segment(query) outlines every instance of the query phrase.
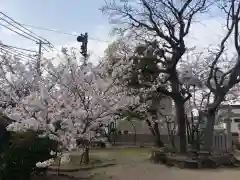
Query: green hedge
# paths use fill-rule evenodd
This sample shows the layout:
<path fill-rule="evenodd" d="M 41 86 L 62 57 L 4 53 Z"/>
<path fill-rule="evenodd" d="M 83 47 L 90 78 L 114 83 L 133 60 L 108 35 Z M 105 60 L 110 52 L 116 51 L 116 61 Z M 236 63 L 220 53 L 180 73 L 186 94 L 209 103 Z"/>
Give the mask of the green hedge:
<path fill-rule="evenodd" d="M 6 148 L 7 145 L 10 138 L 10 132 L 7 131 L 6 128 L 7 125 L 12 122 L 10 119 L 4 116 L 0 113 L 0 155 L 3 151 L 5 147 Z"/>
<path fill-rule="evenodd" d="M 38 138 L 38 133 L 31 131 L 23 133 L 19 133 L 9 132 L 5 131 L 5 134 L 2 134 L 1 139 L 4 141 L 0 141 L 1 143 L 2 150 L 0 151 L 1 155 L 0 160 L 0 180 L 29 180 L 32 172 L 36 171 L 36 163 L 44 161 L 53 157 L 50 154 L 51 150 L 56 151 L 57 149 L 57 142 L 49 139 L 48 137 L 42 138 Z"/>

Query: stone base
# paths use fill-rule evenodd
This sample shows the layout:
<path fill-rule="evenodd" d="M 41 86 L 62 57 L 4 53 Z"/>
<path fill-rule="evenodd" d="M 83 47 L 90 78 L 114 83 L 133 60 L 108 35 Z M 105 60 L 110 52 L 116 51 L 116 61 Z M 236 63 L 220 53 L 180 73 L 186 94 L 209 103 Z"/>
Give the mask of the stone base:
<path fill-rule="evenodd" d="M 240 167 L 240 161 L 235 158 L 232 154 L 226 154 L 228 153 L 222 154 L 215 154 L 200 152 L 197 154 L 186 154 L 184 155 L 176 153 L 170 153 L 172 154 L 162 151 L 163 150 L 158 151 L 154 150 L 156 151 L 152 151 L 150 158 L 151 161 L 155 163 L 159 163 L 164 164 L 168 166 L 175 166 L 181 168 L 197 169 L 200 168 L 208 168 L 229 167 Z"/>
<path fill-rule="evenodd" d="M 112 146 L 112 144 L 108 143 L 106 143 L 106 148 L 111 148 Z"/>
<path fill-rule="evenodd" d="M 108 167 L 109 166 L 113 166 L 117 163 L 116 162 L 115 160 L 105 160 L 104 162 L 100 162 L 95 164 L 92 164 L 80 165 L 76 167 L 77 166 L 60 166 L 60 168 L 57 166 L 51 166 L 47 168 L 47 171 L 50 172 L 73 172 L 82 171 L 86 171 L 98 168 Z"/>

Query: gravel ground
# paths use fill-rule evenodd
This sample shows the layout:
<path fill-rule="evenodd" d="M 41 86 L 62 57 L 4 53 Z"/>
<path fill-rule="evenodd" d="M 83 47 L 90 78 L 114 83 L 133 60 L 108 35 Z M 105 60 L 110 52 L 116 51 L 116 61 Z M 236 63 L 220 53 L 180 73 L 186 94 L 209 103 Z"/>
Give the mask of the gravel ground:
<path fill-rule="evenodd" d="M 210 180 L 214 179 L 221 180 L 235 179 L 239 178 L 240 174 L 240 169 L 238 170 L 221 169 L 217 170 L 198 171 L 188 170 L 183 170 L 175 168 L 170 168 L 160 165 L 151 164 L 146 162 L 142 162 L 134 165 L 119 165 L 114 167 L 110 167 L 105 169 L 101 169 L 95 170 L 95 175 L 93 179 L 96 180 L 105 180 L 109 179 L 120 180 L 127 180 L 125 179 L 134 180 L 184 180 L 188 179 L 201 180 Z"/>
<path fill-rule="evenodd" d="M 106 180 L 110 179 L 119 180 L 184 180 L 188 179 L 199 180 L 210 180 L 215 179 L 219 180 L 238 179 L 240 176 L 240 169 L 227 169 L 205 170 L 192 170 L 173 168 L 157 164 L 153 164 L 146 159 L 146 157 L 136 156 L 126 156 L 117 159 L 117 165 L 111 167 L 96 169 L 92 171 L 93 176 L 92 180 Z"/>
<path fill-rule="evenodd" d="M 80 179 L 84 178 L 84 176 L 87 180 L 90 174 L 92 180 L 111 180 L 109 179 L 118 180 L 184 180 L 188 179 L 199 180 L 210 180 L 214 179 L 221 180 L 227 180 L 238 179 L 240 176 L 240 169 L 227 169 L 205 170 L 194 170 L 180 169 L 171 167 L 167 167 L 162 165 L 157 164 L 153 164 L 147 160 L 147 151 L 144 156 L 138 155 L 132 153 L 117 153 L 117 156 L 110 152 L 105 152 L 100 153 L 103 158 L 108 156 L 114 157 L 117 161 L 117 165 L 104 168 L 100 168 L 92 170 L 89 175 L 89 172 L 76 172 L 71 174 Z"/>

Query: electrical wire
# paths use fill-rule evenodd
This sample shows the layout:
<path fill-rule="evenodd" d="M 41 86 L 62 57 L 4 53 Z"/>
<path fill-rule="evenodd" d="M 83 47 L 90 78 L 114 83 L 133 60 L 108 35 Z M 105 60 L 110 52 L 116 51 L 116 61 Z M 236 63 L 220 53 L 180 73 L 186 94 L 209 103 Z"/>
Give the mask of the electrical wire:
<path fill-rule="evenodd" d="M 61 31 L 47 28 L 36 26 L 25 24 L 21 24 L 24 26 L 30 27 L 35 29 L 47 31 L 54 32 L 56 33 L 70 36 L 76 37 L 79 35 L 74 35 L 74 34 Z M 89 37 L 89 39 L 90 39 L 101 42 L 107 42 L 109 41 L 102 40 L 95 38 Z"/>
<path fill-rule="evenodd" d="M 12 29 L 7 26 L 0 23 L 0 26 L 2 26 L 13 32 L 14 32 L 19 35 L 25 38 L 35 42 L 37 42 L 35 43 L 39 42 L 26 36 Z"/>
<path fill-rule="evenodd" d="M 7 52 L 18 55 L 22 55 L 23 56 L 32 58 L 34 56 L 30 54 L 29 54 L 19 51 L 13 50 L 15 49 L 10 49 L 2 47 L 0 47 L 0 49 L 6 52 Z"/>
<path fill-rule="evenodd" d="M 12 49 L 10 48 L 11 49 L 8 48 L 0 47 L 0 49 L 2 49 L 12 53 L 16 53 L 21 55 L 29 57 L 34 56 L 32 54 L 28 54 L 24 52 L 17 50 Z"/>
<path fill-rule="evenodd" d="M 35 56 L 38 52 L 36 51 L 23 48 L 21 48 L 17 47 L 4 44 L 0 42 L 0 48 L 5 49 L 7 49 L 13 52 L 24 54 L 28 56 L 31 55 L 29 56 L 33 55 L 30 53 L 34 53 Z"/>
<path fill-rule="evenodd" d="M 0 44 L 0 48 L 1 54 L 7 55 L 6 54 L 15 56 L 16 57 L 23 59 L 31 60 L 35 58 L 33 57 L 38 53 L 35 51 L 22 48 L 15 47 L 13 46 L 9 46 L 5 44 L 1 43 Z M 30 54 L 33 53 L 35 54 Z"/>
<path fill-rule="evenodd" d="M 28 25 L 26 24 L 22 24 L 22 25 L 37 29 L 47 31 L 49 31 L 61 34 L 72 36 L 77 37 L 77 35 L 74 35 L 74 34 L 61 31 L 52 29 L 45 28 L 37 26 Z"/>
<path fill-rule="evenodd" d="M 24 29 L 25 31 L 23 31 L 23 29 L 22 31 L 19 27 L 18 29 L 20 29 L 20 31 L 24 32 L 27 31 L 27 32 L 33 34 L 29 36 L 31 36 L 35 35 L 35 36 L 34 38 L 38 40 L 40 40 L 46 43 L 50 43 L 48 40 L 42 37 L 37 35 L 37 34 L 23 26 L 22 24 L 16 21 L 15 20 L 4 13 L 2 12 L 0 12 L 0 14 L 1 14 L 5 17 L 9 19 L 13 22 L 19 26 Z M 9 21 L 5 20 L 2 18 L 0 18 L 6 22 L 11 24 Z"/>
<path fill-rule="evenodd" d="M 1 49 L 0 47 L 0 53 L 3 55 L 11 55 L 17 58 L 21 58 L 20 59 L 29 61 L 30 60 L 35 60 L 35 59 L 25 55 L 21 54 L 14 53 L 6 50 L 5 49 Z"/>
<path fill-rule="evenodd" d="M 49 45 L 46 47 L 48 47 L 56 49 L 50 41 L 40 36 L 39 36 L 35 33 L 27 28 L 25 27 L 30 27 L 36 29 L 47 31 L 55 32 L 56 33 L 71 36 L 76 37 L 79 35 L 76 35 L 69 33 L 52 29 L 36 26 L 25 24 L 20 23 L 16 21 L 15 20 L 4 13 L 2 12 L 0 12 L 1 15 L 8 19 L 9 20 L 7 20 L 2 17 L 0 17 L 0 21 L 1 20 L 5 22 L 9 25 L 13 27 L 18 30 L 17 31 L 11 28 L 6 25 L 0 23 L 0 25 L 17 34 L 25 38 L 35 42 L 35 43 L 39 43 L 40 40 L 42 44 L 43 45 Z M 104 42 L 109 42 L 107 41 L 98 39 L 90 37 L 88 38 L 95 41 Z M 45 51 L 49 51 L 43 46 L 42 47 Z M 23 51 L 23 48 L 19 48 L 15 47 L 15 49 L 22 49 Z M 1 43 L 0 45 L 1 47 Z M 9 45 L 8 47 L 10 47 Z"/>
<path fill-rule="evenodd" d="M 25 36 L 27 35 L 29 36 L 34 39 L 32 40 L 36 42 L 42 41 L 34 36 L 33 35 L 21 30 L 20 28 L 8 21 L 0 17 L 0 21 L 1 20 L 5 22 L 9 25 L 16 29 L 17 30 L 23 33 L 23 34 L 27 34 L 23 36 L 27 37 Z M 8 29 L 16 33 L 18 32 L 16 31 L 15 30 L 8 27 L 7 26 Z"/>
<path fill-rule="evenodd" d="M 14 49 L 17 49 L 29 52 L 32 52 L 37 53 L 37 51 L 28 49 L 22 48 L 17 47 L 4 44 L 0 43 L 0 46 L 7 47 Z"/>
<path fill-rule="evenodd" d="M 44 45 L 48 45 L 47 47 L 56 49 L 50 41 L 40 36 L 39 36 L 35 33 L 27 28 L 25 27 L 29 27 L 41 30 L 49 31 L 54 32 L 60 34 L 72 36 L 76 37 L 79 35 L 76 35 L 69 33 L 61 31 L 51 29 L 42 27 L 33 26 L 25 24 L 20 23 L 16 21 L 15 20 L 4 13 L 2 12 L 0 12 L 0 16 L 1 15 L 4 17 L 0 17 L 0 19 L 9 25 L 15 28 L 16 29 L 13 29 L 6 25 L 2 24 L 0 24 L 0 25 L 17 34 L 25 38 L 35 42 L 35 43 L 39 43 L 40 40 L 42 44 L 42 47 L 44 50 L 49 52 L 44 46 Z M 106 41 L 90 37 L 88 38 L 90 39 L 101 42 L 109 42 L 107 41 Z"/>
<path fill-rule="evenodd" d="M 0 12 L 0 14 L 4 16 L 5 17 L 0 17 L 0 21 L 1 20 L 8 24 L 9 26 L 6 25 L 1 23 L 0 25 L 17 34 L 25 38 L 35 42 L 36 43 L 37 43 L 41 42 L 43 46 L 44 45 L 49 45 L 46 47 L 54 48 L 56 49 L 51 42 L 46 39 L 42 37 L 37 35 L 37 34 L 23 26 L 22 24 L 16 21 L 15 20 L 4 13 L 2 12 Z M 48 51 L 47 49 L 43 47 L 44 50 Z M 12 27 L 16 29 L 17 30 L 12 29 L 11 26 Z M 7 17 L 7 21 L 6 19 Z M 10 25 L 11 27 L 9 27 Z"/>

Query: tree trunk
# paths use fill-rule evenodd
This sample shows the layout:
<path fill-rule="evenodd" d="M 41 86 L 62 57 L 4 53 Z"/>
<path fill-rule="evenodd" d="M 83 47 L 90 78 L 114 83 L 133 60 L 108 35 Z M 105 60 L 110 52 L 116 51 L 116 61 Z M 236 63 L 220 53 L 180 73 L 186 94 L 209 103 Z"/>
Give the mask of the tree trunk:
<path fill-rule="evenodd" d="M 163 147 L 164 145 L 164 144 L 161 139 L 159 127 L 158 125 L 159 125 L 156 121 L 154 124 L 153 130 L 154 128 L 155 134 L 155 145 L 158 147 Z"/>
<path fill-rule="evenodd" d="M 134 132 L 134 144 L 136 145 L 137 138 L 136 134 L 137 136 L 136 129 L 136 128 L 133 122 L 129 119 L 127 119 L 130 124 L 132 125 Z"/>
<path fill-rule="evenodd" d="M 88 164 L 90 160 L 89 153 L 89 147 L 86 147 L 84 151 L 83 158 L 83 162 L 86 164 Z"/>
<path fill-rule="evenodd" d="M 149 128 L 149 129 L 154 137 L 155 143 L 156 146 L 159 147 L 163 147 L 164 145 L 164 144 L 161 139 L 160 131 L 159 130 L 158 124 L 156 121 L 154 124 L 154 128 L 151 123 L 147 118 L 146 122 Z"/>
<path fill-rule="evenodd" d="M 223 101 L 226 94 L 225 92 L 217 92 L 220 93 L 216 95 L 213 103 L 209 105 L 207 112 L 206 110 L 207 120 L 206 125 L 204 131 L 204 138 L 203 136 L 204 142 L 204 147 L 203 145 L 204 150 L 209 151 L 211 151 L 213 145 L 214 129 L 215 121 L 215 117 L 217 109 L 221 103 Z"/>
<path fill-rule="evenodd" d="M 204 140 L 204 150 L 208 151 L 212 151 L 211 150 L 213 143 L 214 130 L 215 118 L 215 113 L 213 110 L 212 112 L 208 112 L 207 116 L 207 120 L 206 125 L 204 131 L 204 138 L 203 136 Z"/>
<path fill-rule="evenodd" d="M 176 115 L 178 127 L 179 138 L 180 146 L 179 144 L 179 149 L 180 153 L 185 153 L 187 151 L 187 147 L 186 130 L 186 124 L 184 103 L 180 101 L 179 102 L 175 102 L 176 108 Z"/>
<path fill-rule="evenodd" d="M 107 138 L 108 141 L 111 145 L 112 143 L 112 138 L 111 140 L 112 136 L 112 133 L 110 132 L 106 132 L 106 130 L 104 130 L 104 133 Z"/>
<path fill-rule="evenodd" d="M 151 123 L 147 118 L 146 122 L 149 128 L 149 129 L 153 136 L 155 136 L 155 133 Z"/>

